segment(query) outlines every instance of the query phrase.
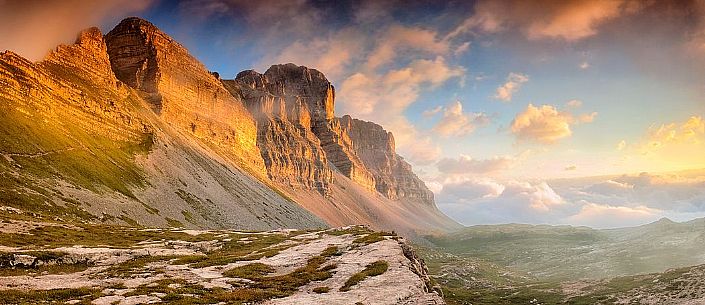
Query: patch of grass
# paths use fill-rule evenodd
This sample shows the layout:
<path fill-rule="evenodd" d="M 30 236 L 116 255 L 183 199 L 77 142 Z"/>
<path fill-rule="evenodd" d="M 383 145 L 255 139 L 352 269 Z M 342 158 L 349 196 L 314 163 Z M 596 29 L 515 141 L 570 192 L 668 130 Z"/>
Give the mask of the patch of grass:
<path fill-rule="evenodd" d="M 296 269 L 290 273 L 285 275 L 269 277 L 258 278 L 254 287 L 264 289 L 275 289 L 287 294 L 288 295 L 293 293 L 298 290 L 298 288 L 311 282 L 324 280 L 330 278 L 332 275 L 332 270 L 336 267 L 332 265 L 322 265 L 326 262 L 326 258 L 322 256 L 316 256 L 309 259 L 306 265 Z"/>
<path fill-rule="evenodd" d="M 167 217 L 165 219 L 170 227 L 177 227 L 181 228 L 184 227 L 183 223 L 177 220 Z"/>
<path fill-rule="evenodd" d="M 352 275 L 339 290 L 344 292 L 350 290 L 352 286 L 354 286 L 368 277 L 377 276 L 382 274 L 387 271 L 388 267 L 388 263 L 385 261 L 376 261 L 366 266 L 364 270 Z"/>
<path fill-rule="evenodd" d="M 321 294 L 323 293 L 327 293 L 331 290 L 329 289 L 331 288 L 324 286 L 320 287 L 317 287 L 312 290 L 314 291 L 312 292 Z"/>
<path fill-rule="evenodd" d="M 329 246 L 331 247 L 327 247 L 320 255 L 320 256 L 327 257 L 338 256 L 342 255 L 342 252 L 340 252 L 337 246 Z"/>
<path fill-rule="evenodd" d="M 154 215 L 158 215 L 160 212 L 161 211 L 145 203 L 141 202 L 142 206 L 146 209 L 147 212 Z"/>
<path fill-rule="evenodd" d="M 208 253 L 207 257 L 191 265 L 191 267 L 200 268 L 217 265 L 225 265 L 234 262 L 240 261 L 255 260 L 264 257 L 270 257 L 276 255 L 281 248 L 276 248 L 264 249 L 287 240 L 288 236 L 277 234 L 269 235 L 258 235 L 247 243 L 242 241 L 232 240 L 224 243 L 220 249 Z"/>
<path fill-rule="evenodd" d="M 129 277 L 135 274 L 142 273 L 146 271 L 144 269 L 147 264 L 155 262 L 164 261 L 168 261 L 172 259 L 179 258 L 175 256 L 141 256 L 116 265 L 113 265 L 106 269 L 100 273 L 104 275 L 111 278 L 122 277 Z"/>
<path fill-rule="evenodd" d="M 42 290 L 33 290 L 29 291 L 21 290 L 0 290 L 0 299 L 5 304 L 25 304 L 54 303 L 63 303 L 73 299 L 92 300 L 100 296 L 100 289 L 86 288 L 77 288 L 75 289 L 64 289 Z"/>
<path fill-rule="evenodd" d="M 377 232 L 373 232 L 361 237 L 359 237 L 352 242 L 358 244 L 363 245 L 367 245 L 381 241 L 387 239 L 384 237 L 389 236 L 396 236 L 394 235 L 396 234 L 387 232 L 381 231 Z"/>
<path fill-rule="evenodd" d="M 123 221 L 129 225 L 135 227 L 140 227 L 139 223 L 135 220 L 131 218 L 125 214 L 123 214 L 117 217 L 117 218 Z"/>
<path fill-rule="evenodd" d="M 182 210 L 181 213 L 184 217 L 184 219 L 188 222 L 193 224 L 194 223 L 194 219 L 192 214 L 189 212 L 185 210 Z"/>
<path fill-rule="evenodd" d="M 127 227 L 100 225 L 81 225 L 70 228 L 63 226 L 46 226 L 34 228 L 28 231 L 29 234 L 9 233 L 0 233 L 0 244 L 10 247 L 30 248 L 56 247 L 80 245 L 94 247 L 97 246 L 103 246 L 119 248 L 125 248 L 130 247 L 140 242 L 150 241 L 173 240 L 180 240 L 194 242 L 211 240 L 215 239 L 215 235 L 211 233 L 196 235 L 191 235 L 181 232 L 166 230 L 153 231 L 143 230 Z M 239 238 L 238 234 L 230 234 L 234 238 Z"/>
<path fill-rule="evenodd" d="M 275 272 L 274 268 L 268 265 L 261 263 L 253 263 L 233 268 L 223 272 L 224 276 L 236 278 L 251 279 L 251 280 L 260 278 L 270 273 Z"/>

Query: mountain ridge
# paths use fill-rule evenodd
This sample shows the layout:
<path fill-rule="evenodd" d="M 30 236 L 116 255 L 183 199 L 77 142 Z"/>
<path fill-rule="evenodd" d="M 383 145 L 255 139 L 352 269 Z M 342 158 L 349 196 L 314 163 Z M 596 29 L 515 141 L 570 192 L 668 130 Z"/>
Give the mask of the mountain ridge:
<path fill-rule="evenodd" d="M 58 207 L 64 217 L 133 225 L 257 229 L 322 227 L 328 225 L 363 224 L 406 232 L 451 230 L 460 226 L 438 210 L 430 192 L 403 159 L 394 152 L 393 136 L 377 125 L 389 137 L 369 147 L 385 146 L 382 150 L 369 154 L 380 158 L 381 164 L 375 164 L 375 157 L 362 160 L 366 153 L 360 133 L 354 142 L 350 136 L 351 128 L 363 133 L 363 128 L 351 127 L 352 119 L 334 117 L 335 90 L 323 74 L 314 69 L 293 65 L 276 65 L 266 77 L 274 81 L 257 83 L 255 71 L 243 71 L 233 80 L 225 80 L 207 69 L 180 44 L 146 20 L 132 17 L 125 19 L 104 36 L 97 27 L 81 31 L 75 44 L 59 46 L 42 61 L 34 64 L 9 51 L 0 55 L 0 83 L 7 84 L 0 90 L 5 126 L 0 132 L 4 141 L 0 147 L 0 175 L 14 178 L 0 186 L 0 204 L 50 218 L 62 218 L 42 206 Z M 60 167 L 55 163 L 57 158 L 64 160 Z"/>

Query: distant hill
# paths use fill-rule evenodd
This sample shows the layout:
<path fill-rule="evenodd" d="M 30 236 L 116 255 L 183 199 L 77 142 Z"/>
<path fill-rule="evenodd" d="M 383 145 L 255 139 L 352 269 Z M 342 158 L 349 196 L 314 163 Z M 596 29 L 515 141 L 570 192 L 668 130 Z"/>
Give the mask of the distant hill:
<path fill-rule="evenodd" d="M 500 225 L 471 226 L 455 233 L 442 236 L 428 237 L 433 244 L 450 253 L 461 256 L 478 258 L 544 279 L 570 279 L 599 278 L 657 272 L 662 272 L 670 268 L 696 265 L 705 263 L 705 218 L 682 223 L 674 222 L 664 218 L 653 223 L 636 227 L 599 230 L 586 227 L 510 224 Z"/>

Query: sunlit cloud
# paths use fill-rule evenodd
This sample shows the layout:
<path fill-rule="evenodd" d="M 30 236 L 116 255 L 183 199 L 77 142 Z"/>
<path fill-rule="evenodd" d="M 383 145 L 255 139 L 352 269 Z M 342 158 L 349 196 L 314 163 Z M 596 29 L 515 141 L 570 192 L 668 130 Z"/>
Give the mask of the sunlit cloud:
<path fill-rule="evenodd" d="M 502 101 L 507 102 L 511 101 L 514 94 L 519 90 L 523 83 L 529 82 L 528 76 L 518 73 L 510 73 L 507 77 L 505 83 L 496 89 L 496 94 L 495 92 L 494 98 Z"/>
<path fill-rule="evenodd" d="M 73 43 L 79 31 L 92 26 L 100 26 L 107 23 L 112 26 L 121 19 L 130 15 L 144 10 L 150 6 L 153 1 L 136 1 L 114 0 L 97 1 L 81 0 L 67 0 L 61 1 L 54 0 L 50 1 L 0 1 L 0 51 L 11 50 L 31 60 L 36 61 L 42 59 L 50 50 L 63 43 Z"/>
<path fill-rule="evenodd" d="M 437 110 L 437 112 L 442 112 L 442 116 L 438 123 L 434 126 L 433 130 L 437 133 L 444 137 L 453 136 L 463 136 L 471 133 L 478 127 L 486 125 L 489 121 L 488 115 L 482 113 L 464 112 L 462 102 L 456 101 Z M 433 109 L 424 113 L 425 116 L 433 115 L 433 112 L 437 109 Z"/>
<path fill-rule="evenodd" d="M 558 39 L 566 41 L 576 41 L 597 35 L 600 25 L 624 15 L 633 14 L 643 7 L 628 0 L 565 1 L 554 1 L 548 0 L 527 2 L 519 0 L 485 0 L 476 2 L 474 14 L 468 18 L 449 34 L 450 37 L 455 37 L 469 32 L 494 33 L 512 28 L 521 31 L 529 40 L 550 39 Z"/>
<path fill-rule="evenodd" d="M 510 156 L 497 156 L 486 159 L 475 159 L 466 155 L 462 155 L 457 158 L 445 158 L 439 161 L 437 164 L 438 171 L 443 174 L 458 175 L 490 175 L 505 170 L 509 169 L 517 163 L 517 158 Z"/>
<path fill-rule="evenodd" d="M 543 105 L 539 107 L 529 104 L 525 110 L 517 115 L 511 124 L 510 130 L 518 139 L 532 141 L 546 144 L 550 144 L 572 135 L 571 125 L 592 122 L 598 113 L 595 112 L 587 114 L 574 115 L 568 112 L 560 111 L 552 105 Z"/>

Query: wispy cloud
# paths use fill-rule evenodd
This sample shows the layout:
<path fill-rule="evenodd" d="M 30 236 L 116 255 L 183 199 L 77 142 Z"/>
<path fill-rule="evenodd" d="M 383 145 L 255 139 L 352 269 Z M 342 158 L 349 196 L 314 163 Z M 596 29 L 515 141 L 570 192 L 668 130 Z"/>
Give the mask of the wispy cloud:
<path fill-rule="evenodd" d="M 529 81 L 528 76 L 519 73 L 515 73 L 511 72 L 507 77 L 505 83 L 497 88 L 494 97 L 496 99 L 504 102 L 508 102 L 512 100 L 513 96 L 520 88 L 523 84 Z"/>
<path fill-rule="evenodd" d="M 78 32 L 86 28 L 106 24 L 112 26 L 121 19 L 130 15 L 144 10 L 150 6 L 152 1 L 136 1 L 114 0 L 97 1 L 85 0 L 53 0 L 49 1 L 0 1 L 0 50 L 11 50 L 31 60 L 36 61 L 42 59 L 50 50 L 63 43 L 72 43 L 76 38 Z"/>

